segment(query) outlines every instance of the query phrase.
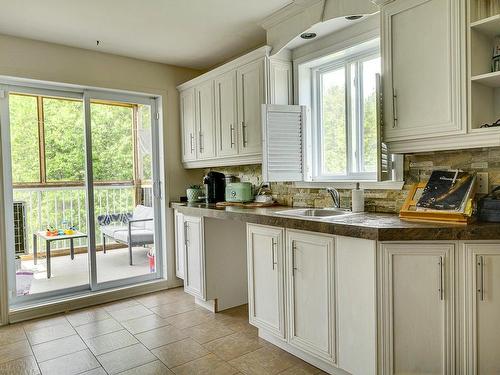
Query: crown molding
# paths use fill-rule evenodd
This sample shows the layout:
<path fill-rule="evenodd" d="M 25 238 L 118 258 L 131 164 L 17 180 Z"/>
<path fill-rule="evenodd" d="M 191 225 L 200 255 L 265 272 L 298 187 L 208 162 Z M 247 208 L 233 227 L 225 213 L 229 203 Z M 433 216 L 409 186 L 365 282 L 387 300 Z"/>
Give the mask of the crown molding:
<path fill-rule="evenodd" d="M 312 6 L 322 2 L 326 2 L 328 0 L 296 0 L 291 3 L 280 9 L 264 19 L 260 24 L 265 30 L 267 30 L 280 23 L 294 16 L 299 14 L 308 8 Z"/>

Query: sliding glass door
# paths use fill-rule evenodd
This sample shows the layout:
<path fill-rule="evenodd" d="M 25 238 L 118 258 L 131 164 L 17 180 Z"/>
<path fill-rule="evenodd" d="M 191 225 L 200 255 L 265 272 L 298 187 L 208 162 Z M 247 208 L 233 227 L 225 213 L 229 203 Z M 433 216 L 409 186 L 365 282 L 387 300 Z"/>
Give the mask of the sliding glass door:
<path fill-rule="evenodd" d="M 9 286 L 12 304 L 65 296 L 72 293 L 101 289 L 155 279 L 161 276 L 161 226 L 157 98 L 100 91 L 57 90 L 48 88 L 0 85 L 0 104 L 6 231 Z"/>
<path fill-rule="evenodd" d="M 87 129 L 87 153 L 92 156 L 88 161 L 88 171 L 92 170 L 92 177 L 89 181 L 93 204 L 92 216 L 95 223 L 95 245 L 91 243 L 91 260 L 94 265 L 92 277 L 97 288 L 121 285 L 123 279 L 142 281 L 157 277 L 157 265 L 160 254 L 159 223 L 161 219 L 159 208 L 158 174 L 159 168 L 156 155 L 158 135 L 153 136 L 157 130 L 151 113 L 157 113 L 155 100 L 147 98 L 104 94 L 97 92 L 90 92 L 86 94 L 91 129 Z"/>

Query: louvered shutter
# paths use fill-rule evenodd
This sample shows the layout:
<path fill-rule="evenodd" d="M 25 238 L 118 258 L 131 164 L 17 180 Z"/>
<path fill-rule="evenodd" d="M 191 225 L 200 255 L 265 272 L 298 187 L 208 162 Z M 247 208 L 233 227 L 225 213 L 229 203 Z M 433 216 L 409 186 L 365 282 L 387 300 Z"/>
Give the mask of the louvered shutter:
<path fill-rule="evenodd" d="M 265 182 L 288 181 L 303 181 L 304 173 L 304 127 L 306 110 L 306 106 L 290 105 L 269 105 L 262 105 L 263 143 L 263 179 Z"/>

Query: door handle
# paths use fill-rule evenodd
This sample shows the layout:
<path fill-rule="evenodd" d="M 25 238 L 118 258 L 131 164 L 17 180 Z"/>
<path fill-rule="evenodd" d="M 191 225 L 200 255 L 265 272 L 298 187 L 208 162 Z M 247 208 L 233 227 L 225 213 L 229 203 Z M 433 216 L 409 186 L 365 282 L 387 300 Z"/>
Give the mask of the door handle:
<path fill-rule="evenodd" d="M 243 145 L 245 147 L 246 147 L 248 143 L 247 139 L 247 135 L 246 132 L 247 126 L 244 121 L 241 122 L 242 128 Z"/>
<path fill-rule="evenodd" d="M 200 153 L 203 153 L 204 148 L 203 143 L 203 134 L 200 130 L 199 135 L 199 139 L 200 145 L 199 147 Z"/>
<path fill-rule="evenodd" d="M 277 240 L 276 242 L 274 238 L 272 240 L 272 269 L 274 270 L 275 268 L 278 264 L 276 260 L 275 249 L 275 248 L 277 245 Z"/>
<path fill-rule="evenodd" d="M 233 124 L 231 124 L 230 127 L 230 139 L 231 147 L 232 149 L 234 145 L 235 147 L 234 137 L 234 133 L 235 129 Z"/>
<path fill-rule="evenodd" d="M 480 296 L 480 300 L 484 302 L 484 260 L 483 256 L 478 256 L 477 265 L 479 268 L 479 286 L 477 290 Z"/>
<path fill-rule="evenodd" d="M 439 296 L 440 300 L 443 300 L 444 298 L 444 282 L 443 278 L 444 274 L 443 270 L 444 262 L 442 255 L 441 257 L 440 255 L 438 264 L 439 266 L 439 287 L 438 292 L 439 290 Z"/>
<path fill-rule="evenodd" d="M 297 269 L 295 261 L 295 254 L 297 249 L 296 247 L 295 240 L 292 240 L 292 276 L 295 276 L 295 272 Z"/>
<path fill-rule="evenodd" d="M 186 222 L 184 222 L 184 242 L 187 249 L 188 243 L 189 245 L 188 236 L 188 223 Z"/>
<path fill-rule="evenodd" d="M 393 88 L 393 117 L 394 119 L 393 124 L 393 128 L 396 128 L 398 125 L 398 117 L 397 98 L 398 98 L 397 95 L 396 90 L 397 89 Z"/>
<path fill-rule="evenodd" d="M 195 149 L 194 148 L 194 136 L 191 132 L 190 134 L 190 143 L 191 153 L 194 153 Z"/>

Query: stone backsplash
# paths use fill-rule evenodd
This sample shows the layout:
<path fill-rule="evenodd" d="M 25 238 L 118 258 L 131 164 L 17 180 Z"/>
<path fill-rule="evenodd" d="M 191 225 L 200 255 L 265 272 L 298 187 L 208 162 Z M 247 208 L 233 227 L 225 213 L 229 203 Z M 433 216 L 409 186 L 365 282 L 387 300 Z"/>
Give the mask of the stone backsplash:
<path fill-rule="evenodd" d="M 395 213 L 399 211 L 408 193 L 409 188 L 414 183 L 427 180 L 434 169 L 460 169 L 468 171 L 487 172 L 489 176 L 490 191 L 494 186 L 500 185 L 500 147 L 495 148 L 488 148 L 413 154 L 406 154 L 404 160 L 404 168 L 405 184 L 402 190 L 365 190 L 365 210 L 372 212 L 384 212 Z M 333 205 L 331 199 L 325 189 L 307 188 L 298 188 L 292 183 L 272 183 L 271 186 L 274 199 L 281 204 L 296 207 L 325 207 Z M 244 166 L 209 169 L 238 177 L 242 181 L 249 181 L 255 186 L 259 186 L 262 182 L 261 165 L 256 165 Z M 346 208 L 350 207 L 351 191 L 347 189 L 339 189 L 341 196 L 341 206 Z"/>

